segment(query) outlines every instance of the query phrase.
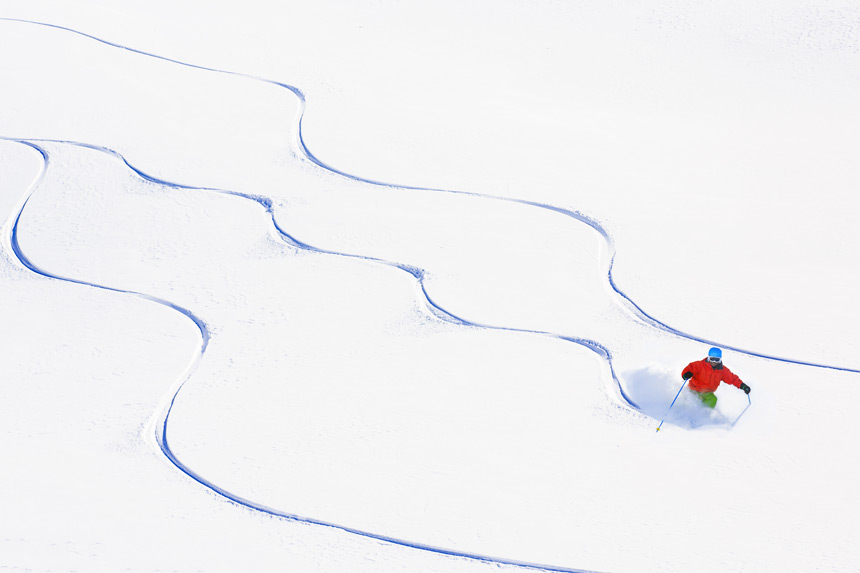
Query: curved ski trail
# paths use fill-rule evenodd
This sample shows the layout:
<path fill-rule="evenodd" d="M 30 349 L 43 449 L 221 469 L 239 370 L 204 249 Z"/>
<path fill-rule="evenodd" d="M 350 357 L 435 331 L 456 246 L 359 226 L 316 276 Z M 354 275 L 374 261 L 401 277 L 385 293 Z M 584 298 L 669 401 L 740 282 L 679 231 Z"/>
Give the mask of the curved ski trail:
<path fill-rule="evenodd" d="M 174 466 L 192 479 L 234 503 L 280 518 L 337 529 L 365 537 L 416 549 L 497 564 L 511 565 L 538 570 L 573 572 L 577 569 L 521 562 L 450 550 L 394 538 L 276 510 L 234 494 L 209 481 L 179 460 L 170 448 L 168 434 L 170 414 L 178 396 L 186 382 L 190 379 L 206 352 L 210 337 L 206 323 L 192 311 L 165 299 L 134 291 L 124 290 L 54 274 L 32 262 L 22 250 L 18 240 L 18 226 L 30 197 L 38 189 L 51 163 L 48 151 L 38 145 L 40 141 L 90 148 L 116 157 L 143 179 L 170 188 L 206 191 L 234 195 L 253 201 L 262 206 L 271 217 L 272 225 L 285 242 L 296 248 L 320 254 L 354 258 L 398 268 L 414 277 L 423 296 L 426 309 L 438 319 L 462 326 L 546 336 L 577 344 L 595 353 L 606 362 L 622 399 L 634 409 L 639 409 L 625 392 L 613 366 L 613 356 L 609 350 L 597 341 L 536 330 L 520 329 L 474 322 L 456 315 L 437 304 L 426 290 L 424 270 L 407 264 L 361 255 L 325 250 L 303 242 L 290 234 L 277 223 L 271 199 L 223 189 L 213 189 L 172 182 L 154 177 L 133 166 L 123 155 L 112 149 L 94 144 L 70 141 L 4 138 L 33 148 L 43 157 L 43 168 L 16 208 L 4 235 L 4 244 L 21 264 L 32 272 L 45 277 L 108 291 L 136 296 L 179 312 L 193 322 L 200 333 L 200 343 L 188 367 L 171 390 L 153 422 L 157 446 Z M 611 236 L 598 221 L 576 211 L 533 201 L 460 191 L 399 185 L 359 177 L 341 171 L 317 158 L 306 145 L 301 130 L 307 102 L 301 89 L 285 83 L 243 73 L 192 64 L 117 44 L 77 30 L 53 24 L 16 19 L 0 18 L 2 20 L 52 28 L 85 37 L 108 46 L 190 68 L 258 81 L 287 90 L 299 100 L 299 108 L 294 122 L 293 143 L 301 158 L 326 171 L 360 183 L 394 189 L 429 191 L 476 197 L 488 200 L 503 201 L 554 212 L 586 225 L 601 235 L 609 251 L 606 280 L 619 305 L 627 310 L 637 319 L 659 330 L 685 339 L 718 346 L 751 356 L 792 364 L 856 373 L 860 370 L 778 357 L 743 349 L 680 331 L 660 321 L 642 309 L 616 285 L 612 275 L 615 257 L 615 245 Z"/>

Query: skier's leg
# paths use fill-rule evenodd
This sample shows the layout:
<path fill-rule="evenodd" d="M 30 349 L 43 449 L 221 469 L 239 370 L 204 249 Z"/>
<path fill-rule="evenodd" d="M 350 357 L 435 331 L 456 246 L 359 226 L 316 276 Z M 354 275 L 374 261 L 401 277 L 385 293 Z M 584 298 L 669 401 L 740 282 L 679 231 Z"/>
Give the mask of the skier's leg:
<path fill-rule="evenodd" d="M 705 392 L 701 393 L 698 393 L 704 405 L 711 409 L 715 408 L 717 401 L 716 395 L 712 392 Z"/>

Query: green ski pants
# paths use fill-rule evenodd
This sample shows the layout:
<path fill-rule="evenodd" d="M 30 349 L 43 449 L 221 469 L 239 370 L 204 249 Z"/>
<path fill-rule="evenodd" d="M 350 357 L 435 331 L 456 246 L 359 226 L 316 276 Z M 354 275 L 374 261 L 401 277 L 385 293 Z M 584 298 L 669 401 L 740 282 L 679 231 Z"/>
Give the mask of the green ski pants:
<path fill-rule="evenodd" d="M 717 398 L 714 392 L 696 392 L 703 403 L 707 407 L 712 409 L 715 408 L 717 402 Z"/>

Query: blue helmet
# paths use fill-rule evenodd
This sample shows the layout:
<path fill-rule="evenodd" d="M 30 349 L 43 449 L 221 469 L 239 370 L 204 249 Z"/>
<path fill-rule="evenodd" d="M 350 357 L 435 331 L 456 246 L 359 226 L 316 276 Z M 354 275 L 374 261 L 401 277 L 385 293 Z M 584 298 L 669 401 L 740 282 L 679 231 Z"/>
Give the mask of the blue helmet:
<path fill-rule="evenodd" d="M 717 363 L 721 362 L 722 354 L 722 350 L 716 347 L 711 347 L 708 353 L 708 360 L 711 362 Z"/>

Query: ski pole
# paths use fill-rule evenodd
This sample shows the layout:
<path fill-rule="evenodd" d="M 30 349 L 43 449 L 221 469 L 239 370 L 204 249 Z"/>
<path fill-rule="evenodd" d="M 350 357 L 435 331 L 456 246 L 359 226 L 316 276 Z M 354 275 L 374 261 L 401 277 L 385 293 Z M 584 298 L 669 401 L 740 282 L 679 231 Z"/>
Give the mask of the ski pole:
<path fill-rule="evenodd" d="M 666 417 L 679 396 L 681 392 L 688 382 L 685 380 L 679 390 L 668 409 L 656 431 L 659 432 L 663 424 Z"/>
<path fill-rule="evenodd" d="M 748 404 L 731 424 L 731 427 L 735 427 L 734 426 L 738 421 L 741 417 L 751 405 L 751 400 L 748 394 L 747 393 L 748 400 Z"/>

